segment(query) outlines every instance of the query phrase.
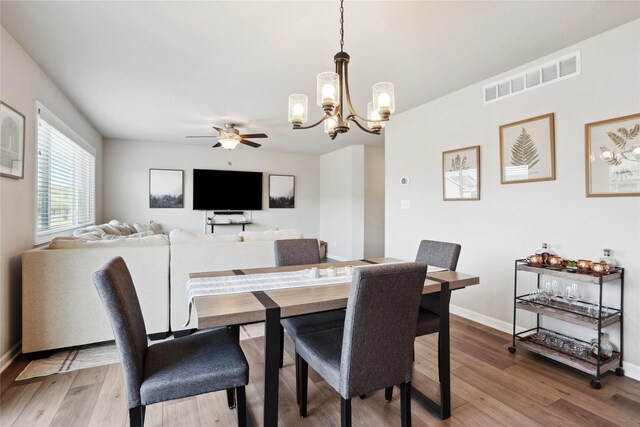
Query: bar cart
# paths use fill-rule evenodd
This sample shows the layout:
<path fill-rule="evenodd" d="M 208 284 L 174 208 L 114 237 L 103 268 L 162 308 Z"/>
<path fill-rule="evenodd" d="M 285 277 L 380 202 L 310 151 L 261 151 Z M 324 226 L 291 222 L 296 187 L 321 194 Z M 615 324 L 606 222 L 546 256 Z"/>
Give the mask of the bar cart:
<path fill-rule="evenodd" d="M 508 349 L 513 354 L 516 350 L 516 343 L 521 347 L 589 374 L 594 377 L 589 384 L 595 389 L 601 389 L 601 375 L 611 369 L 615 369 L 615 375 L 624 376 L 623 361 L 623 322 L 624 268 L 612 268 L 608 272 L 602 273 L 542 265 L 531 266 L 526 259 L 519 259 L 515 261 L 514 286 L 514 308 L 512 344 Z M 613 351 L 611 357 L 604 359 L 599 349 L 598 357 L 592 354 L 590 343 L 544 328 L 540 327 L 540 316 L 549 317 L 597 331 L 597 347 L 601 349 L 602 330 L 607 327 L 619 323 L 619 351 Z M 569 302 L 562 298 L 543 297 L 541 286 L 542 275 L 598 286 L 598 297 L 597 304 L 584 301 Z M 614 283 L 619 280 L 620 298 L 619 308 L 603 307 L 604 284 Z M 518 294 L 518 272 L 528 272 L 537 274 L 537 290 L 530 294 Z M 536 314 L 536 326 L 516 334 L 516 317 L 518 310 L 525 310 Z"/>

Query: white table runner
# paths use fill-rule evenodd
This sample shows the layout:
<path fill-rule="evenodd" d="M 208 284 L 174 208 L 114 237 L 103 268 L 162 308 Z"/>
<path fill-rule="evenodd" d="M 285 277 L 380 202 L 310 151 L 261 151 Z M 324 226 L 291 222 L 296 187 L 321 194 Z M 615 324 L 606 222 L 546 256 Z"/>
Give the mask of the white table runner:
<path fill-rule="evenodd" d="M 215 277 L 190 278 L 187 283 L 187 296 L 189 317 L 186 326 L 190 323 L 193 299 L 200 296 L 219 295 L 271 290 L 277 289 L 294 288 L 326 285 L 351 282 L 352 275 L 346 275 L 346 268 L 335 268 L 336 276 L 329 276 L 329 269 L 318 269 L 319 277 L 312 277 L 310 269 L 296 271 Z"/>

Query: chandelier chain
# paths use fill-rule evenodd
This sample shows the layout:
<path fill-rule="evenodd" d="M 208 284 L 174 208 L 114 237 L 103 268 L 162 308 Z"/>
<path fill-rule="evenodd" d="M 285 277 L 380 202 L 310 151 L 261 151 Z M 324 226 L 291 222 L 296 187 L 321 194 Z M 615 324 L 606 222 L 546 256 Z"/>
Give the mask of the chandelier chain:
<path fill-rule="evenodd" d="M 343 7 L 344 0 L 340 0 L 340 51 L 343 52 L 344 38 L 344 5 Z"/>

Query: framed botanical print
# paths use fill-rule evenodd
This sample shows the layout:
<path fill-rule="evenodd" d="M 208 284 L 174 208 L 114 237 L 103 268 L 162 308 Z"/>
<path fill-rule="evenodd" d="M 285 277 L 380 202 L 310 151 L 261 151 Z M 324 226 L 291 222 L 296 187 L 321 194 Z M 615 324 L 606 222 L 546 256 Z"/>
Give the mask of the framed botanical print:
<path fill-rule="evenodd" d="M 554 129 L 554 112 L 500 126 L 500 148 L 501 182 L 503 184 L 531 182 L 538 181 L 555 180 L 555 152 Z"/>
<path fill-rule="evenodd" d="M 473 146 L 442 152 L 442 159 L 443 201 L 480 200 L 480 146 Z"/>
<path fill-rule="evenodd" d="M 586 197 L 640 196 L 640 114 L 626 116 L 585 124 L 586 152 Z"/>
<path fill-rule="evenodd" d="M 0 142 L 0 176 L 2 176 L 19 179 L 23 178 L 24 174 L 25 119 L 25 116 L 4 102 L 0 102 L 0 125 L 1 129 Z"/>
<path fill-rule="evenodd" d="M 184 208 L 184 201 L 184 170 L 155 169 L 149 169 L 149 208 Z"/>

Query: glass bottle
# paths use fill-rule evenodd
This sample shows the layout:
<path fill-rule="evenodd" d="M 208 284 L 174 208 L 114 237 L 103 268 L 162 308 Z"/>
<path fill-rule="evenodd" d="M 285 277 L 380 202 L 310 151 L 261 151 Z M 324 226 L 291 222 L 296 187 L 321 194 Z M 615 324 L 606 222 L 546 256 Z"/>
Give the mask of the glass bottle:
<path fill-rule="evenodd" d="M 615 259 L 611 257 L 611 249 L 605 248 L 606 249 L 603 249 L 604 256 L 600 258 L 600 262 L 604 262 L 608 265 L 610 269 L 613 268 L 617 267 L 618 263 Z"/>
<path fill-rule="evenodd" d="M 596 357 L 600 357 L 600 360 L 606 360 L 610 358 L 613 354 L 613 346 L 608 340 L 605 332 L 600 332 L 600 350 L 598 347 L 598 338 L 594 338 L 591 340 L 592 350 L 592 354 Z"/>
<path fill-rule="evenodd" d="M 541 255 L 543 263 L 546 264 L 549 257 L 552 256 L 556 255 L 555 252 L 551 251 L 549 248 L 547 243 L 542 243 L 542 247 L 535 252 L 535 254 Z"/>

